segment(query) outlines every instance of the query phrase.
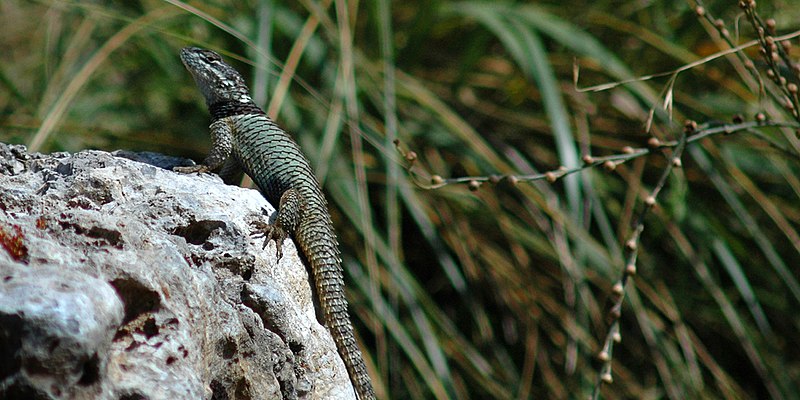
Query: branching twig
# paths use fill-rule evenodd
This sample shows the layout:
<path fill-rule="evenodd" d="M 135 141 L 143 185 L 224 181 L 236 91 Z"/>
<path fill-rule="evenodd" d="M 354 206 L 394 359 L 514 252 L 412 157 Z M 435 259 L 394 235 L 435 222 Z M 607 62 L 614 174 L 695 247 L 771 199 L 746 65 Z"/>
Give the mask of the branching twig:
<path fill-rule="evenodd" d="M 570 168 L 562 167 L 542 173 L 525 175 L 517 175 L 513 174 L 505 175 L 470 176 L 451 178 L 444 178 L 439 175 L 431 175 L 427 180 L 417 172 L 416 167 L 417 154 L 413 151 L 405 150 L 401 147 L 399 141 L 394 142 L 396 149 L 407 162 L 405 169 L 412 178 L 412 182 L 420 188 L 429 190 L 436 189 L 453 184 L 466 184 L 472 190 L 476 190 L 485 182 L 496 184 L 503 180 L 507 181 L 513 185 L 523 182 L 531 182 L 541 180 L 546 180 L 552 183 L 563 177 L 594 167 L 601 166 L 607 170 L 613 170 L 619 165 L 633 159 L 651 154 L 655 151 L 677 147 L 681 141 L 661 141 L 652 137 L 648 142 L 648 147 L 636 148 L 627 146 L 623 148 L 621 153 L 599 157 L 587 156 L 583 158 L 584 164 L 578 167 Z M 759 114 L 755 121 L 741 122 L 730 124 L 715 124 L 707 123 L 701 126 L 689 136 L 685 138 L 686 145 L 713 135 L 722 134 L 726 135 L 743 131 L 752 132 L 758 128 L 771 127 L 786 127 L 800 129 L 800 124 L 795 122 L 778 122 L 766 121 L 763 115 Z M 799 156 L 778 144 L 768 141 L 771 146 L 789 155 Z"/>
<path fill-rule="evenodd" d="M 591 398 L 595 400 L 599 398 L 600 390 L 604 383 L 609 384 L 613 382 L 612 371 L 612 357 L 614 344 L 621 341 L 619 323 L 626 284 L 636 273 L 637 250 L 641 234 L 644 229 L 644 219 L 648 211 L 655 206 L 657 197 L 665 185 L 672 169 L 681 167 L 681 157 L 684 149 L 690 138 L 694 138 L 701 133 L 694 133 L 697 125 L 692 121 L 688 121 L 680 138 L 674 145 L 671 160 L 667 165 L 655 187 L 644 200 L 644 207 L 638 215 L 634 229 L 624 246 L 625 252 L 625 265 L 620 278 L 612 287 L 614 302 L 609 313 L 610 325 L 602 348 L 597 357 L 602 363 L 596 383 Z"/>
<path fill-rule="evenodd" d="M 798 75 L 797 66 L 789 59 L 788 52 L 791 42 L 775 36 L 776 23 L 774 19 L 768 19 L 765 23 L 756 12 L 756 0 L 740 0 L 739 5 L 744 11 L 750 23 L 756 31 L 761 54 L 768 67 L 766 74 L 780 89 L 783 95 L 780 103 L 796 120 L 800 121 L 800 98 L 798 98 L 798 87 L 797 83 Z M 787 75 L 796 82 L 792 82 L 786 78 Z"/>
<path fill-rule="evenodd" d="M 624 244 L 624 256 L 625 264 L 619 279 L 612 287 L 613 303 L 609 312 L 609 327 L 597 358 L 602 362 L 591 398 L 597 400 L 603 384 L 613 383 L 612 366 L 613 345 L 621 341 L 620 320 L 626 285 L 636 273 L 639 242 L 644 228 L 644 219 L 649 211 L 656 205 L 657 198 L 674 168 L 680 168 L 682 164 L 681 158 L 686 145 L 714 135 L 722 134 L 726 135 L 742 131 L 753 133 L 773 147 L 785 154 L 800 158 L 783 146 L 762 135 L 759 129 L 767 127 L 779 127 L 800 129 L 800 122 L 768 122 L 763 114 L 758 114 L 754 121 L 743 122 L 740 116 L 734 117 L 734 124 L 707 123 L 699 126 L 693 121 L 687 121 L 678 140 L 670 141 L 662 141 L 652 136 L 648 143 L 648 147 L 638 148 L 624 147 L 621 153 L 601 157 L 585 156 L 583 165 L 575 168 L 560 168 L 539 174 L 474 176 L 451 178 L 443 178 L 438 175 L 430 175 L 429 184 L 425 183 L 416 170 L 417 153 L 402 148 L 399 141 L 394 142 L 396 149 L 408 163 L 405 167 L 415 184 L 424 189 L 437 189 L 450 184 L 467 184 L 471 190 L 476 190 L 485 182 L 496 184 L 504 180 L 514 184 L 544 180 L 552 183 L 565 176 L 590 168 L 601 166 L 608 170 L 612 170 L 618 165 L 639 157 L 665 150 L 669 161 L 654 188 L 644 200 L 642 209 L 637 216 L 633 230 Z"/>

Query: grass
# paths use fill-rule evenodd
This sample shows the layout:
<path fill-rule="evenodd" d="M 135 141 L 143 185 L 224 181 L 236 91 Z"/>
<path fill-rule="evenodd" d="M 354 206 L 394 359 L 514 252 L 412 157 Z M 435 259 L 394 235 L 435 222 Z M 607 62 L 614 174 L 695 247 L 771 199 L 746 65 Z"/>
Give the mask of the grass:
<path fill-rule="evenodd" d="M 326 189 L 344 253 L 351 308 L 380 398 L 726 398 L 800 398 L 799 303 L 800 150 L 796 61 L 796 47 L 776 47 L 775 59 L 759 55 L 773 43 L 797 42 L 797 11 L 778 1 L 743 9 L 730 2 L 536 2 L 435 1 L 411 2 L 326 0 L 225 2 L 139 1 L 130 3 L 8 0 L 0 4 L 0 20 L 6 28 L 0 44 L 8 52 L 0 68 L 0 139 L 43 151 L 78 151 L 85 148 L 147 150 L 202 159 L 209 147 L 207 110 L 176 54 L 183 45 L 216 49 L 245 73 L 261 106 L 302 144 Z"/>

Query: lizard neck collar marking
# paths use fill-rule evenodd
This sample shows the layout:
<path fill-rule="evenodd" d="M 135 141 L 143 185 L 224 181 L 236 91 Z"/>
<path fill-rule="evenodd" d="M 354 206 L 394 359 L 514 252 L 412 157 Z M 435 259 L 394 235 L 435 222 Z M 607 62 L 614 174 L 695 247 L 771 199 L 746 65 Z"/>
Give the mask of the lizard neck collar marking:
<path fill-rule="evenodd" d="M 224 118 L 237 115 L 254 114 L 265 115 L 264 111 L 252 102 L 244 103 L 237 101 L 222 101 L 209 105 L 208 108 L 214 122 L 215 121 Z"/>

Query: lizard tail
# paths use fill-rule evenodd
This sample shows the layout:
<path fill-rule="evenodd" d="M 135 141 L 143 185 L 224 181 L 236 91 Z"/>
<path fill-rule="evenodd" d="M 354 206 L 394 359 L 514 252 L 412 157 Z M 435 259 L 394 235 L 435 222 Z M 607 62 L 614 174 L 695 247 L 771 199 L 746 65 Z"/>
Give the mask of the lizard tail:
<path fill-rule="evenodd" d="M 318 240 L 310 242 L 313 249 L 302 249 L 308 255 L 313 255 L 309 261 L 312 267 L 316 289 L 323 315 L 324 323 L 331 333 L 335 342 L 338 352 L 343 360 L 359 400 L 374 400 L 375 396 L 371 381 L 364 362 L 362 354 L 356 342 L 354 331 L 348 313 L 348 306 L 344 291 L 343 273 L 339 254 L 334 235 L 331 230 L 331 236 L 313 236 L 334 238 L 330 244 L 327 240 Z"/>

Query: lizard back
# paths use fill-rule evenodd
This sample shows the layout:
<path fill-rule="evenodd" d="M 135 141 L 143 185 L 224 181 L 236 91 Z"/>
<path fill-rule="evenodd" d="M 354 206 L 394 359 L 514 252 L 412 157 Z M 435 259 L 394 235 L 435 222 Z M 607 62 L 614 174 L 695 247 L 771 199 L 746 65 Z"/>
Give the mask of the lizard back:
<path fill-rule="evenodd" d="M 323 193 L 307 160 L 294 140 L 274 123 L 252 100 L 244 80 L 238 72 L 213 51 L 188 46 L 181 51 L 181 60 L 193 76 L 205 98 L 212 116 L 211 133 L 213 145 L 212 150 L 202 165 L 177 169 L 183 172 L 198 172 L 241 167 L 253 180 L 270 203 L 279 207 L 277 226 L 284 222 L 291 228 L 287 231 L 295 240 L 311 267 L 317 296 L 325 325 L 331 333 L 339 353 L 343 360 L 358 397 L 363 400 L 375 398 L 372 385 L 348 315 L 343 273 L 337 239 Z M 271 229 L 266 241 L 276 239 L 276 244 L 280 250 L 283 234 L 274 236 Z M 290 198 L 285 208 L 282 202 L 284 197 Z"/>
<path fill-rule="evenodd" d="M 344 287 L 343 273 L 337 239 L 327 208 L 327 203 L 307 160 L 294 140 L 265 115 L 247 114 L 229 117 L 233 128 L 233 154 L 242 167 L 272 204 L 277 204 L 285 191 L 291 188 L 296 189 L 305 200 L 305 208 L 294 235 L 295 240 L 311 265 L 318 298 L 326 327 L 330 330 L 353 383 L 361 398 L 375 398 L 360 350 L 357 345 L 348 313 Z"/>

